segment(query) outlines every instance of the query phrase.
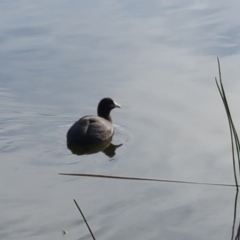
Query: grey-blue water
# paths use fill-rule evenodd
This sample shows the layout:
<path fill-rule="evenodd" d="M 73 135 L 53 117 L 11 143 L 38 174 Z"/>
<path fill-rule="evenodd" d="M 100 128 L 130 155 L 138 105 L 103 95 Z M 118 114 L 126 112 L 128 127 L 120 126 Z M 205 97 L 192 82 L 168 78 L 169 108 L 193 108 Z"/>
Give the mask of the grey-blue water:
<path fill-rule="evenodd" d="M 240 130 L 239 92 L 240 26 L 240 1 L 179 1 L 73 1 L 1 0 L 0 5 L 0 185 L 0 239 L 22 240 L 39 239 L 92 239 L 73 201 L 77 200 L 97 239 L 136 239 L 140 240 L 167 239 L 201 239 L 222 240 L 231 239 L 235 193 L 235 188 L 167 183 L 160 183 L 61 176 L 57 173 L 88 173 L 218 183 L 234 183 L 228 123 L 214 79 L 218 75 L 216 56 L 220 57 L 225 88 L 236 127 Z M 122 146 L 117 149 L 115 157 L 109 158 L 101 152 L 97 154 L 82 156 L 73 155 L 66 147 L 66 133 L 72 123 L 82 116 L 95 113 L 99 100 L 107 95 L 122 105 L 121 109 L 113 110 L 112 115 L 116 131 L 113 142 Z M 69 233 L 62 237 L 63 228 Z M 237 214 L 236 229 L 240 222 Z"/>

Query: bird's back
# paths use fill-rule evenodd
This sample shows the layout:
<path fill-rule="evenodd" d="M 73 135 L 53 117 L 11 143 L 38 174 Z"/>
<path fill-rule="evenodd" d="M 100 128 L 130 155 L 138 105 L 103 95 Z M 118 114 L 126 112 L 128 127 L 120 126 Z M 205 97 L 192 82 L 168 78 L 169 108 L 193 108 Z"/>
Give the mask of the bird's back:
<path fill-rule="evenodd" d="M 113 127 L 112 123 L 103 118 L 96 116 L 85 116 L 77 121 L 69 130 L 67 134 L 67 143 L 68 145 L 77 144 L 85 145 L 92 144 L 107 140 L 108 139 L 113 136 Z"/>

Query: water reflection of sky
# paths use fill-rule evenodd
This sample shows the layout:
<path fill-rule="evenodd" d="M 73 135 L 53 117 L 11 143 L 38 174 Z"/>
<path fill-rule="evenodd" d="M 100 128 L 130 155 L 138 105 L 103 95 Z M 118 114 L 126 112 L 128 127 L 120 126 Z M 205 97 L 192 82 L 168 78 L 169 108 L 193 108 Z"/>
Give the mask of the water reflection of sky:
<path fill-rule="evenodd" d="M 161 233 L 165 238 L 190 239 L 195 238 L 204 239 L 214 235 L 216 239 L 225 239 L 230 236 L 234 193 L 233 189 L 224 190 L 205 187 L 177 186 L 155 184 L 101 181 L 59 177 L 57 172 L 86 172 L 198 181 L 223 182 L 233 182 L 228 126 L 224 110 L 213 79 L 217 74 L 216 55 L 221 57 L 224 81 L 234 119 L 239 119 L 239 27 L 239 3 L 235 1 L 104 1 L 27 1 L 22 2 L 16 1 L 1 1 L 0 6 L 0 100 L 0 108 L 3 113 L 0 123 L 1 157 L 5 160 L 0 167 L 2 182 L 7 182 L 13 171 L 13 176 L 3 191 L 4 203 L 1 208 L 4 217 L 10 214 L 4 209 L 11 209 L 19 220 L 11 224 L 0 224 L 10 232 L 12 226 L 15 230 L 12 235 L 19 239 L 17 230 L 26 228 L 27 236 L 39 235 L 46 239 L 55 238 L 62 227 L 67 226 L 79 237 L 77 218 L 70 213 L 71 199 L 76 196 L 81 200 L 94 227 L 104 239 L 122 238 L 155 239 Z M 113 122 L 126 128 L 132 137 L 118 151 L 114 161 L 109 162 L 103 155 L 89 156 L 82 161 L 69 153 L 65 146 L 65 134 L 70 124 L 84 114 L 95 113 L 97 101 L 104 96 L 111 96 L 122 104 L 122 110 L 113 111 Z M 30 199 L 28 205 L 24 204 L 26 196 Z M 146 209 L 143 218 L 141 209 Z M 148 228 L 139 231 L 139 226 Z M 85 226 L 81 225 L 81 230 L 85 231 Z M 238 120 L 236 125 L 240 130 Z"/>
<path fill-rule="evenodd" d="M 173 72 L 188 66 L 183 71 L 194 71 L 189 65 L 199 66 L 203 63 L 211 64 L 212 58 L 209 62 L 199 56 L 225 56 L 236 55 L 239 48 L 238 25 L 238 4 L 235 0 L 230 3 L 215 1 L 185 1 L 180 3 L 176 1 L 166 2 L 150 1 L 147 3 L 143 1 L 138 2 L 132 1 L 106 2 L 92 2 L 78 3 L 77 1 L 67 2 L 26 1 L 25 5 L 14 1 L 1 3 L 1 20 L 0 29 L 1 33 L 0 60 L 2 68 L 1 75 L 8 81 L 14 78 L 17 83 L 21 78 L 21 85 L 27 84 L 30 77 L 33 84 L 40 87 L 50 81 L 53 77 L 61 81 L 60 88 L 65 87 L 69 90 L 75 90 L 63 84 L 70 79 L 72 84 L 78 81 L 94 83 L 101 79 L 120 81 L 129 78 L 126 67 L 131 71 L 143 57 L 146 61 L 142 64 L 147 67 L 151 64 L 159 68 L 171 67 Z M 192 55 L 199 55 L 197 59 L 192 59 Z M 215 69 L 213 63 L 209 69 Z M 12 72 L 18 72 L 17 76 Z"/>

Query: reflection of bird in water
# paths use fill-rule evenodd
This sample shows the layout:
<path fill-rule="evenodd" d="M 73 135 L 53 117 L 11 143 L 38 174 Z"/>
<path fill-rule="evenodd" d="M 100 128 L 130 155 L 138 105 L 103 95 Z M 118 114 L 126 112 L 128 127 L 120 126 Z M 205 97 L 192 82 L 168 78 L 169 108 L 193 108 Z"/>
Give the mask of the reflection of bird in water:
<path fill-rule="evenodd" d="M 115 156 L 116 152 L 115 154 L 116 149 L 122 146 L 124 144 L 113 145 L 115 144 L 110 143 L 110 145 L 102 151 L 106 155 L 111 158 Z"/>
<path fill-rule="evenodd" d="M 94 144 L 82 146 L 83 145 L 69 145 L 68 147 L 70 151 L 74 154 L 79 155 L 87 155 L 94 154 L 98 152 L 102 152 L 109 157 L 112 158 L 116 153 L 115 154 L 116 149 L 122 146 L 122 144 L 115 145 L 111 143 L 111 139 L 110 137 L 110 141 L 105 141 L 99 144 Z"/>
<path fill-rule="evenodd" d="M 109 98 L 104 98 L 99 102 L 97 110 L 98 116 L 91 115 L 83 117 L 73 124 L 73 126 L 68 130 L 67 135 L 67 145 L 69 149 L 73 145 L 78 145 L 85 146 L 94 144 L 101 145 L 105 145 L 104 142 L 108 142 L 112 137 L 114 132 L 114 128 L 112 123 L 112 119 L 110 115 L 111 110 L 115 108 L 120 108 L 120 105 L 115 102 Z"/>

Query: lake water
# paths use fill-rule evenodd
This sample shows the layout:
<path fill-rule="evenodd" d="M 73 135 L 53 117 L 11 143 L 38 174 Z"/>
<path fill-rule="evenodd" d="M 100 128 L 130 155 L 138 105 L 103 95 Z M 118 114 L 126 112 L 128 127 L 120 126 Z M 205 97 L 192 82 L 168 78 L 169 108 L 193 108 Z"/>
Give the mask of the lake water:
<path fill-rule="evenodd" d="M 92 239 L 82 218 L 73 202 L 76 198 L 97 239 L 136 239 L 140 240 L 155 239 L 218 239 L 231 239 L 236 188 L 170 183 L 118 180 L 63 176 L 57 173 L 87 173 L 186 181 L 234 184 L 231 153 L 230 137 L 226 115 L 214 79 L 218 74 L 216 56 L 220 58 L 225 89 L 236 126 L 240 131 L 239 91 L 240 87 L 239 75 L 240 47 L 239 1 L 146 1 L 71 1 L 1 0 L 0 5 L 0 139 L 0 185 L 0 238 L 13 240 L 48 239 Z M 101 152 L 97 154 L 82 156 L 73 155 L 66 147 L 66 133 L 72 123 L 84 115 L 95 114 L 98 101 L 105 96 L 111 97 L 123 107 L 112 111 L 116 131 L 113 144 L 124 144 L 116 150 L 116 155 L 110 158 Z M 237 214 L 235 234 L 240 222 Z M 63 228 L 69 233 L 62 237 Z"/>

